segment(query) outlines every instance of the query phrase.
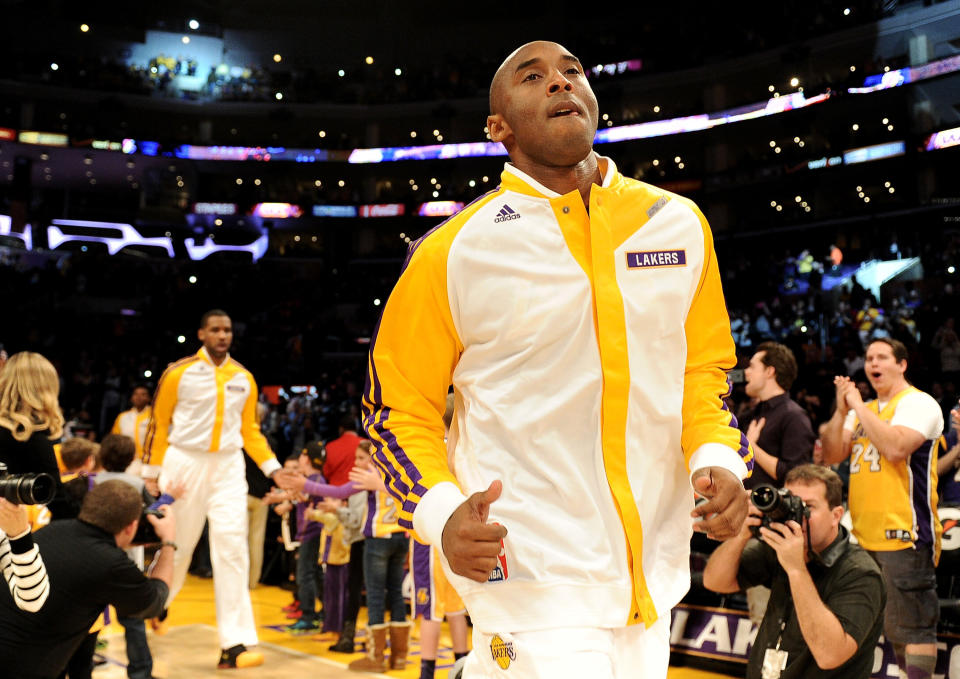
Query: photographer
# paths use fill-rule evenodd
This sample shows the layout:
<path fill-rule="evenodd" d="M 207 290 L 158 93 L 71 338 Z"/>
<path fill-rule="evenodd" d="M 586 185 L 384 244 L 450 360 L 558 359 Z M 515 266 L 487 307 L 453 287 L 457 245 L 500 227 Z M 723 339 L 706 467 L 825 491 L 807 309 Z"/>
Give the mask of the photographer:
<path fill-rule="evenodd" d="M 703 575 L 704 586 L 716 592 L 730 593 L 763 583 L 771 588 L 770 602 L 752 647 L 747 670 L 747 679 L 831 677 L 866 678 L 871 674 L 876 643 L 881 631 L 886 596 L 881 573 L 872 558 L 862 548 L 849 542 L 848 532 L 840 525 L 842 484 L 840 478 L 826 467 L 811 464 L 795 467 L 785 477 L 785 489 L 802 501 L 789 504 L 785 524 L 767 517 L 762 522 L 760 511 L 754 506 L 738 536 L 720 545 L 711 556 Z M 753 538 L 752 527 L 759 527 L 759 540 Z"/>
<path fill-rule="evenodd" d="M 148 578 L 127 557 L 123 550 L 130 545 L 136 532 L 143 507 L 140 495 L 133 487 L 119 480 L 111 480 L 96 486 L 85 496 L 79 518 L 54 522 L 36 533 L 35 540 L 44 559 L 52 587 L 46 603 L 38 613 L 26 613 L 18 609 L 9 593 L 0 591 L 0 664 L 4 676 L 14 676 L 20 679 L 46 679 L 56 677 L 62 672 L 72 654 L 87 637 L 92 624 L 107 605 L 113 605 L 120 616 L 151 617 L 161 613 L 168 594 L 173 568 L 175 524 L 172 514 L 147 517 L 163 542 Z"/>

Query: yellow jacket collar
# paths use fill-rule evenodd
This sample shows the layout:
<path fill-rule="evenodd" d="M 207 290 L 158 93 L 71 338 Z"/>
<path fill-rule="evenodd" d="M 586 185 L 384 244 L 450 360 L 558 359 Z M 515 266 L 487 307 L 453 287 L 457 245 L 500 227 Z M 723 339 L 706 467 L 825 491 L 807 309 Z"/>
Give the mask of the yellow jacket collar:
<path fill-rule="evenodd" d="M 536 197 L 551 199 L 561 197 L 561 195 L 543 185 L 508 161 L 501 176 L 501 185 L 503 189 Z M 599 155 L 594 152 L 597 157 L 599 167 L 603 177 L 601 187 L 610 188 L 618 177 L 616 165 L 610 158 Z"/>
<path fill-rule="evenodd" d="M 202 360 L 215 367 L 218 367 L 212 360 L 204 346 L 202 346 L 197 353 L 197 356 Z M 220 366 L 224 365 L 230 359 L 230 355 L 228 351 L 223 361 Z"/>

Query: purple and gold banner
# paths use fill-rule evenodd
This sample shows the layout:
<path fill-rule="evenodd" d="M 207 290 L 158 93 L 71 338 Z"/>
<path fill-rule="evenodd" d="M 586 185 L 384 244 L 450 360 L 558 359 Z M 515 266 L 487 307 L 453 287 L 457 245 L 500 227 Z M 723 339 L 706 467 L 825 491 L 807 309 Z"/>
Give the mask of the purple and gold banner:
<path fill-rule="evenodd" d="M 750 621 L 745 611 L 680 604 L 672 610 L 670 643 L 672 653 L 678 653 L 746 665 L 758 627 Z M 938 656 L 934 677 L 938 679 L 960 677 L 960 635 L 949 633 L 939 633 L 937 642 Z M 898 678 L 899 674 L 892 647 L 882 637 L 875 650 L 872 678 Z"/>

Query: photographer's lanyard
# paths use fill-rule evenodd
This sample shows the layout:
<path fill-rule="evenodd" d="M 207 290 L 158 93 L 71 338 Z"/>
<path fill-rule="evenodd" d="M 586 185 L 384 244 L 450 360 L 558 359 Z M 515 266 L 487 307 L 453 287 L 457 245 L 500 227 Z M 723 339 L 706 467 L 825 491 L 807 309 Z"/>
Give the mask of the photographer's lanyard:
<path fill-rule="evenodd" d="M 766 649 L 764 654 L 761 671 L 761 679 L 779 679 L 787 664 L 788 653 L 780 648 L 786 623 L 786 619 L 782 616 L 779 623 L 779 632 L 775 647 Z"/>

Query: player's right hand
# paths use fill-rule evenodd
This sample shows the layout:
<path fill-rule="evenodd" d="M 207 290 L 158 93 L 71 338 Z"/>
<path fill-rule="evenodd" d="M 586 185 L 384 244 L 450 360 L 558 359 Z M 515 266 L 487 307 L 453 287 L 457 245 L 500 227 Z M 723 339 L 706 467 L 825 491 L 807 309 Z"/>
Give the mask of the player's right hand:
<path fill-rule="evenodd" d="M 487 522 L 490 505 L 498 499 L 502 491 L 502 482 L 498 480 L 492 482 L 487 490 L 475 493 L 457 508 L 447 521 L 442 533 L 442 550 L 453 572 L 462 576 L 481 583 L 486 582 L 490 574 L 497 565 L 502 540 L 507 534 L 507 530 L 502 525 Z"/>

